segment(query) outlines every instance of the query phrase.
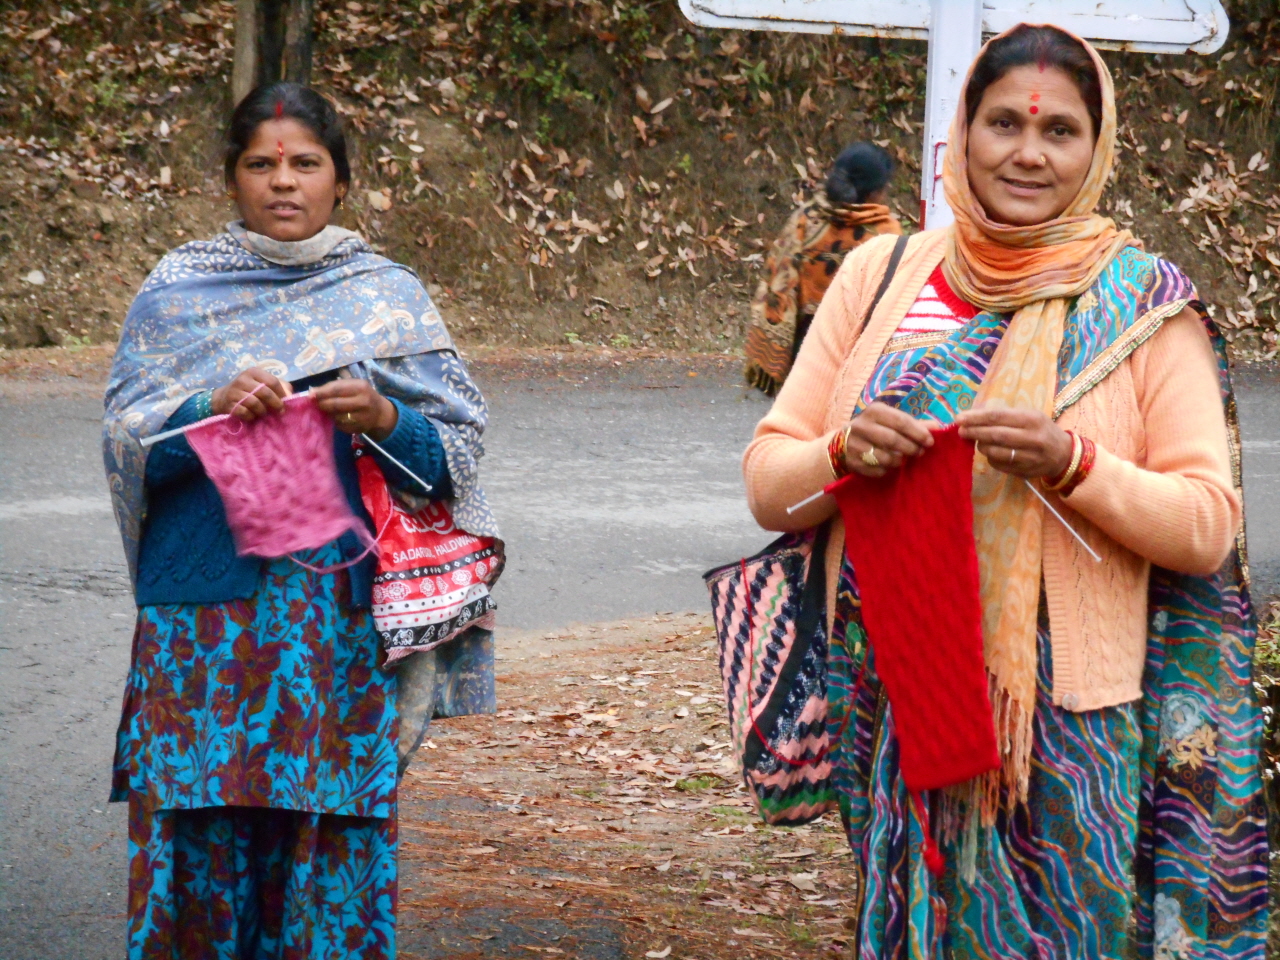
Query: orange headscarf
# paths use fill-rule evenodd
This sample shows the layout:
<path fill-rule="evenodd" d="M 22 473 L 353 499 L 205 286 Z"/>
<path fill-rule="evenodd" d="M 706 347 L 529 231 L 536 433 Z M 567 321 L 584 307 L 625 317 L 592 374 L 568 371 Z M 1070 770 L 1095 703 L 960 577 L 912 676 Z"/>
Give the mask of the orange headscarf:
<path fill-rule="evenodd" d="M 1063 30 L 1083 45 L 1094 62 L 1101 88 L 1102 114 L 1090 168 L 1079 193 L 1058 218 L 1031 226 L 1009 226 L 993 222 L 971 192 L 967 169 L 968 124 L 962 103 L 951 125 L 943 172 L 944 193 L 956 219 L 948 238 L 944 268 L 949 284 L 965 301 L 985 309 L 1014 314 L 977 396 L 977 404 L 1037 409 L 1051 416 L 1057 383 L 1057 361 L 1070 299 L 1084 293 L 1122 248 L 1138 244 L 1131 234 L 1094 212 L 1108 180 L 1114 158 L 1116 118 L 1112 77 L 1096 51 L 1083 40 Z M 998 806 L 1025 800 L 1029 784 L 1032 720 L 1036 700 L 1037 620 L 1042 573 L 1042 506 L 1021 478 L 994 470 L 981 454 L 976 455 L 973 496 L 984 627 L 984 652 L 1002 757 L 1002 769 L 977 785 L 983 822 L 992 823 Z M 1026 25 L 1020 25 L 988 42 L 993 42 Z"/>

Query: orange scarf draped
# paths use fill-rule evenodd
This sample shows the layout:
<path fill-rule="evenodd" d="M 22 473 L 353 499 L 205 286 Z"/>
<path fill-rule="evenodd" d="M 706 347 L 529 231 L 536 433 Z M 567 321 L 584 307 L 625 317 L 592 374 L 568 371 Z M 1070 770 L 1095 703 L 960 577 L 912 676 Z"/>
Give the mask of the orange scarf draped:
<path fill-rule="evenodd" d="M 1057 384 L 1057 361 L 1070 299 L 1084 293 L 1121 249 L 1139 242 L 1094 211 L 1106 185 L 1114 160 L 1116 117 L 1112 77 L 1092 46 L 1077 37 L 1093 59 L 1102 90 L 1102 118 L 1089 170 L 1079 194 L 1057 219 L 1030 226 L 1007 226 L 991 220 L 971 192 L 967 168 L 968 127 L 963 103 L 952 121 L 943 169 L 944 193 L 956 219 L 948 235 L 944 269 L 949 284 L 965 301 L 984 309 L 1014 314 L 977 396 L 977 404 L 1035 409 L 1051 416 Z M 1027 798 L 1036 692 L 1037 620 L 1042 577 L 1042 539 L 1043 507 L 1021 478 L 998 472 L 979 454 L 975 457 L 973 499 L 984 625 L 984 651 L 1002 760 L 1002 769 L 973 784 L 973 800 L 984 824 L 992 824 L 1000 806 L 1011 807 Z"/>

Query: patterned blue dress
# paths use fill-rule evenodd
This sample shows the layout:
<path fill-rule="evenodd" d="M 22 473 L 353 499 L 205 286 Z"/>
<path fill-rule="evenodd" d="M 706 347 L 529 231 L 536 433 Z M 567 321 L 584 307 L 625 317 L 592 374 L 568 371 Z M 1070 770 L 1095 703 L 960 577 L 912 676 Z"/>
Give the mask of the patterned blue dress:
<path fill-rule="evenodd" d="M 841 571 L 829 652 L 828 693 L 833 771 L 846 830 L 859 872 L 855 957 L 911 960 L 1112 960 L 1133 956 L 1163 960 L 1262 960 L 1266 946 L 1268 845 L 1258 757 L 1262 714 L 1251 693 L 1252 646 L 1256 635 L 1239 555 L 1208 579 L 1152 570 L 1148 654 L 1142 701 L 1077 714 L 1053 705 L 1052 659 L 1047 614 L 1041 609 L 1030 801 L 992 827 L 940 839 L 947 870 L 936 880 L 924 864 L 922 827 L 899 771 L 893 712 L 883 692 L 862 622 L 856 572 L 846 559 Z M 1102 377 L 1114 366 L 1097 362 L 1123 334 L 1134 344 L 1158 330 L 1158 310 L 1173 303 L 1169 316 L 1195 297 L 1189 282 L 1166 263 L 1132 249 L 1122 252 L 1069 316 L 1060 362 L 1059 403 L 1096 368 Z M 970 406 L 1009 319 L 986 312 L 939 343 L 886 351 L 862 394 L 860 405 L 879 400 L 945 424 Z M 1221 340 L 1212 330 L 1223 367 L 1223 403 L 1232 403 Z M 930 800 L 935 828 L 939 797 Z"/>
<path fill-rule="evenodd" d="M 367 602 L 353 602 L 353 567 L 322 575 L 285 558 L 263 562 L 244 590 L 178 598 L 219 602 L 152 602 L 140 606 L 115 755 L 112 800 L 129 802 L 129 888 L 128 955 L 131 960 L 304 960 L 395 957 L 398 755 L 415 749 L 431 717 L 494 710 L 492 634 L 474 629 L 429 654 L 416 654 L 394 670 L 386 670 Z M 159 432 L 182 405 L 252 363 L 294 383 L 362 364 L 379 390 L 431 424 L 446 465 L 454 521 L 471 532 L 500 537 L 477 478 L 487 411 L 428 295 L 412 272 L 378 256 L 353 234 L 324 243 L 323 235 L 290 247 L 321 243 L 316 259 L 290 267 L 226 234 L 177 249 L 163 259 L 130 308 L 107 390 L 103 458 L 131 573 L 140 578 L 140 545 L 166 487 L 154 484 L 142 438 Z M 346 560 L 340 540 L 297 558 L 324 569 Z M 202 556 L 189 549 L 184 562 L 198 573 Z M 401 702 L 410 706 L 403 732 Z"/>

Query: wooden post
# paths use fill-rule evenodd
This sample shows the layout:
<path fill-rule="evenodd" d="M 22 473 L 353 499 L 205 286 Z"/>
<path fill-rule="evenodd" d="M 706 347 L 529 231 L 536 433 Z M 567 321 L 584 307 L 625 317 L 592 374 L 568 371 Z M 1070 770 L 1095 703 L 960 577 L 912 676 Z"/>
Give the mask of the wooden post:
<path fill-rule="evenodd" d="M 233 103 L 238 104 L 255 86 L 284 80 L 304 84 L 310 83 L 313 40 L 313 22 L 314 0 L 237 0 L 237 12 L 232 80 Z"/>
<path fill-rule="evenodd" d="M 234 54 L 232 76 L 232 94 L 233 106 L 238 104 L 256 86 L 259 68 L 258 44 L 259 26 L 258 0 L 237 0 Z"/>
<path fill-rule="evenodd" d="M 313 16 L 314 0 L 290 0 L 286 20 L 284 46 L 284 80 L 308 86 L 311 78 L 313 35 Z"/>
<path fill-rule="evenodd" d="M 283 79 L 283 60 L 285 44 L 285 32 L 286 10 L 290 0 L 258 0 L 260 13 L 258 84 L 274 83 Z"/>

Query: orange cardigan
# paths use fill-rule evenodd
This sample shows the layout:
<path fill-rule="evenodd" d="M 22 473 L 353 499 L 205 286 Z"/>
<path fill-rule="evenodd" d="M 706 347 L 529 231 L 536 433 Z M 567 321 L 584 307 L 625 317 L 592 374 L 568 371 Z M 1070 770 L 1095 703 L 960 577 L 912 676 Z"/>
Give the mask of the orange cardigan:
<path fill-rule="evenodd" d="M 1207 333 L 1195 312 L 1184 306 L 1064 413 L 1057 422 L 1096 441 L 1097 459 L 1091 474 L 1065 500 L 1051 495 L 1056 508 L 1104 559 L 1095 563 L 1051 515 L 1045 513 L 1043 569 L 1052 640 L 1055 703 L 1077 712 L 1139 700 L 1146 648 L 1148 585 L 1151 564 L 1194 575 L 1215 573 L 1230 551 L 1242 519 L 1241 497 L 1234 486 L 1216 362 Z M 848 256 L 823 300 L 792 371 L 744 455 L 743 467 L 750 509 L 763 528 L 797 532 L 835 516 L 827 558 L 829 623 L 844 541 L 843 525 L 829 497 L 789 516 L 785 509 L 832 481 L 826 450 L 831 435 L 849 420 L 858 397 L 890 337 L 943 257 L 944 231 L 929 231 L 911 238 L 890 288 L 863 329 L 863 315 L 883 276 L 895 237 L 874 238 Z"/>

